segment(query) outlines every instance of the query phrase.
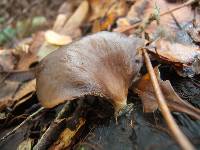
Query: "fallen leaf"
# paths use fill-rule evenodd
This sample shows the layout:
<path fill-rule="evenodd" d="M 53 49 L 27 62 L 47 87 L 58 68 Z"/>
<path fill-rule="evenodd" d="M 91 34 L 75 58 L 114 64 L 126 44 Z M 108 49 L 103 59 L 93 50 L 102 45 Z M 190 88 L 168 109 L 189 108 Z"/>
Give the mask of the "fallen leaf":
<path fill-rule="evenodd" d="M 69 16 L 65 14 L 58 14 L 58 15 L 55 22 L 54 23 L 53 30 L 56 32 L 60 32 L 58 31 L 62 30 L 63 27 L 65 23 Z M 71 13 L 70 14 L 71 16 Z"/>
<path fill-rule="evenodd" d="M 125 1 L 123 0 L 119 0 L 121 1 L 116 1 L 112 3 L 111 1 L 105 1 L 106 6 L 107 4 L 107 9 L 105 9 L 101 10 L 103 9 L 100 10 L 104 13 L 101 14 L 106 13 L 102 16 L 99 16 L 100 18 L 95 19 L 93 24 L 92 31 L 93 33 L 105 30 L 109 30 L 117 18 L 125 15 L 127 11 L 127 5 Z M 102 5 L 97 5 L 99 6 L 95 6 L 98 7 L 102 7 Z M 100 3 L 100 2 L 101 1 L 97 2 Z M 110 3 L 107 3 L 108 2 Z"/>
<path fill-rule="evenodd" d="M 50 44 L 57 45 L 59 46 L 66 45 L 72 42 L 72 40 L 70 36 L 62 35 L 55 32 L 51 30 L 49 30 L 45 32 L 45 40 Z"/>
<path fill-rule="evenodd" d="M 141 19 L 143 19 L 144 15 L 145 8 L 146 9 L 147 9 L 149 1 L 147 0 L 137 0 L 131 7 L 129 10 L 129 12 L 128 12 L 126 17 L 129 22 L 132 23 L 136 22 Z"/>
<path fill-rule="evenodd" d="M 86 0 L 82 1 L 82 2 L 73 14 L 67 21 L 64 26 L 62 30 L 62 33 L 65 35 L 73 36 L 73 31 L 79 28 L 80 27 L 87 16 L 89 10 L 89 6 L 88 1 L 84 1 Z"/>
<path fill-rule="evenodd" d="M 21 83 L 20 81 L 14 80 L 8 80 L 12 77 L 8 77 L 10 76 L 10 74 L 4 82 L 1 82 L 0 91 L 0 110 L 2 110 L 6 108 L 7 107 L 15 107 L 14 104 L 16 105 L 17 104 L 21 102 L 19 101 L 23 101 L 24 102 L 27 95 L 34 91 L 35 91 L 36 82 L 34 78 L 33 80 L 27 82 Z M 24 78 L 24 77 L 20 75 L 20 77 Z M 16 73 L 13 73 L 13 77 L 15 74 Z"/>
<path fill-rule="evenodd" d="M 12 107 L 13 112 L 14 111 L 19 107 L 28 101 L 31 103 L 32 99 L 31 99 L 33 96 L 34 92 L 33 92 L 31 93 L 30 93 L 21 98 L 16 100 L 16 102 Z"/>
<path fill-rule="evenodd" d="M 136 38 L 129 38 L 122 34 L 117 33 L 105 32 L 99 32 L 99 33 L 84 37 L 84 38 L 58 50 L 57 50 L 46 57 L 40 62 L 38 69 L 36 73 L 36 89 L 38 98 L 44 107 L 53 107 L 67 100 L 72 100 L 76 98 L 81 97 L 85 95 L 93 95 L 102 96 L 106 98 L 114 105 L 116 112 L 126 105 L 126 101 L 127 97 L 128 89 L 133 80 L 137 75 L 140 68 L 142 64 L 142 59 L 140 54 L 138 53 L 137 48 L 142 46 L 144 44 L 143 40 Z"/>
<path fill-rule="evenodd" d="M 15 101 L 19 100 L 26 95 L 34 91 L 35 91 L 36 81 L 34 78 L 33 80 L 23 83 L 19 88 L 15 94 L 14 93 L 13 100 Z"/>
<path fill-rule="evenodd" d="M 38 54 L 37 53 L 41 45 L 44 43 L 45 39 L 45 32 L 43 31 L 39 31 L 41 32 L 38 32 L 34 34 L 33 34 L 32 38 L 32 42 L 30 44 L 29 51 L 34 54 Z"/>
<path fill-rule="evenodd" d="M 12 50 L 0 50 L 0 71 L 7 70 L 5 71 L 12 70 L 14 69 L 12 68 L 14 68 L 17 61 L 16 57 L 13 55 Z"/>
<path fill-rule="evenodd" d="M 75 8 L 76 8 L 80 5 L 81 1 L 79 0 L 74 0 L 72 1 L 65 1 L 60 7 L 58 11 L 58 14 L 54 23 L 53 30 L 54 31 L 60 33 L 62 33 L 62 28 L 63 30 L 64 25 L 66 22 L 68 20 L 75 10 Z"/>
<path fill-rule="evenodd" d="M 160 25 L 167 29 L 174 31 L 180 30 L 180 29 L 177 25 L 177 21 L 182 27 L 186 24 L 192 22 L 194 14 L 195 13 L 191 6 L 186 6 L 188 7 L 184 7 L 173 12 L 160 17 Z M 152 13 L 156 6 L 159 9 L 160 13 L 161 14 L 170 10 L 177 7 L 183 3 L 170 3 L 165 0 L 161 0 L 157 1 L 158 0 L 151 0 L 153 1 L 148 1 L 149 3 L 147 8 L 145 11 L 145 17 L 149 17 L 147 16 Z M 146 32 L 150 33 L 154 33 L 152 32 L 155 31 L 157 26 L 156 23 L 154 23 L 150 25 L 146 31 Z M 200 23 L 200 16 L 198 12 L 196 15 L 197 24 L 198 23 Z M 185 13 L 186 12 L 188 13 Z"/>
<path fill-rule="evenodd" d="M 184 45 L 179 43 L 176 43 L 168 41 L 161 39 L 159 39 L 151 44 L 148 49 L 151 52 L 159 58 L 168 62 L 172 63 L 177 69 L 176 69 L 180 76 L 187 76 L 191 77 L 195 75 L 200 73 L 200 49 L 197 47 L 192 46 L 188 45 Z"/>
<path fill-rule="evenodd" d="M 199 109 L 194 107 L 186 101 L 182 100 L 174 90 L 169 80 L 164 81 L 160 79 L 160 73 L 158 68 L 157 66 L 154 70 L 156 74 L 162 91 L 166 101 L 171 111 L 180 112 L 186 113 L 194 118 L 199 120 L 200 118 L 200 111 Z M 143 104 L 143 108 L 144 112 L 153 112 L 158 109 L 158 105 L 155 94 L 150 78 L 149 74 L 146 74 L 140 79 L 136 85 L 134 85 L 133 90 L 134 91 L 138 94 L 141 99 Z"/>
<path fill-rule="evenodd" d="M 59 37 L 60 41 L 60 40 L 62 45 L 64 41 L 66 42 L 64 43 L 68 43 L 64 40 L 66 40 L 67 39 L 69 43 L 71 40 L 71 38 L 75 38 L 80 37 L 81 33 L 79 28 L 87 15 L 89 9 L 88 2 L 86 1 L 82 1 L 82 2 L 69 19 L 68 20 L 68 16 L 60 14 L 58 14 L 57 19 L 54 23 L 54 27 L 52 28 L 58 33 L 53 32 L 53 34 L 57 37 Z M 37 55 L 39 58 L 40 61 L 43 58 L 47 55 L 56 50 L 61 46 L 57 45 L 51 44 L 50 43 L 54 43 L 61 44 L 59 43 L 58 43 L 57 39 L 56 39 L 52 37 L 48 36 L 48 38 L 52 38 L 51 39 L 49 44 L 48 42 L 44 42 L 40 47 L 37 53 Z M 63 10 L 61 10 L 61 13 L 62 13 Z M 62 36 L 60 34 L 61 32 Z M 58 22 L 61 21 L 63 22 Z M 63 7 L 62 9 L 64 9 Z M 67 23 L 64 23 L 65 22 Z"/>
<path fill-rule="evenodd" d="M 15 81 L 6 81 L 2 83 L 1 82 L 0 92 L 1 90 L 0 95 L 0 111 L 6 108 L 7 107 L 13 106 L 12 105 L 16 102 L 13 100 L 13 96 L 19 86 L 20 83 Z"/>
<path fill-rule="evenodd" d="M 88 0 L 88 1 L 90 5 L 91 11 L 88 21 L 90 21 L 88 22 L 93 21 L 106 15 L 106 13 L 109 9 L 114 3 L 118 3 L 117 2 L 116 0 L 108 0 L 110 1 L 106 0 Z"/>
<path fill-rule="evenodd" d="M 38 33 L 34 34 L 32 38 L 27 38 L 29 39 L 23 40 L 21 41 L 17 44 L 16 49 L 13 50 L 13 53 L 17 56 L 18 60 L 17 64 L 15 68 L 17 70 L 21 70 L 21 71 L 30 69 L 30 68 L 33 64 L 38 62 L 39 61 L 39 57 L 37 55 L 38 51 L 40 47 L 44 42 L 45 41 L 44 36 L 44 32 L 42 31 L 40 32 L 36 32 Z M 24 45 L 27 46 L 27 49 L 23 49 Z"/>

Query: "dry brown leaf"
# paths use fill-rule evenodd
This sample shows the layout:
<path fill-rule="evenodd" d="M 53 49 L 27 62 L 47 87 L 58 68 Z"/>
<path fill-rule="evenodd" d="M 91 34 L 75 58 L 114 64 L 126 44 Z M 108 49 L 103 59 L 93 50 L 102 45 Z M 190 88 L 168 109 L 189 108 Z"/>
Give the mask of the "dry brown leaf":
<path fill-rule="evenodd" d="M 5 71 L 12 70 L 14 69 L 12 68 L 14 68 L 17 61 L 16 57 L 13 55 L 12 50 L 0 50 L 0 71 L 7 70 Z"/>
<path fill-rule="evenodd" d="M 14 81 L 10 81 L 6 80 L 5 82 L 1 83 L 1 86 L 0 91 L 1 89 L 0 98 L 0 110 L 2 110 L 6 108 L 6 107 L 10 107 L 17 103 L 20 103 L 20 101 L 25 101 L 25 99 L 28 100 L 26 97 L 26 95 L 30 94 L 31 92 L 35 91 L 36 81 L 35 79 L 24 83 L 21 86 L 20 84 L 22 83 Z M 24 99 L 21 98 L 25 97 L 24 98 Z"/>
<path fill-rule="evenodd" d="M 20 83 L 15 81 L 6 81 L 2 83 L 1 82 L 0 91 L 1 91 L 0 94 L 0 111 L 6 108 L 7 107 L 8 107 L 12 106 L 15 102 L 13 98 L 13 94 L 14 95 L 16 91 L 19 86 Z"/>
<path fill-rule="evenodd" d="M 141 19 L 143 19 L 145 9 L 147 8 L 149 2 L 147 1 L 149 0 L 137 0 L 131 7 L 129 10 L 129 12 L 128 12 L 126 17 L 128 21 L 132 22 L 132 23 L 136 22 Z"/>
<path fill-rule="evenodd" d="M 164 81 L 160 79 L 160 73 L 157 67 L 154 70 L 156 74 L 161 88 L 166 100 L 167 104 L 172 112 L 173 111 L 174 111 L 186 113 L 196 119 L 200 119 L 200 111 L 199 109 L 194 107 L 190 104 L 180 98 L 176 93 L 171 85 L 170 81 L 168 80 Z M 147 74 L 143 76 L 133 88 L 134 91 L 138 94 L 141 99 L 143 104 L 144 112 L 153 112 L 158 109 L 158 104 L 156 98 L 150 78 L 149 74 Z"/>
<path fill-rule="evenodd" d="M 176 21 L 182 26 L 187 25 L 185 24 L 191 23 L 194 18 L 194 13 L 196 13 L 192 10 L 191 6 L 187 6 L 177 10 L 170 14 L 170 13 L 166 15 L 160 17 L 160 25 L 164 27 L 163 28 L 173 31 L 175 31 L 179 30 L 179 28 L 176 23 Z M 145 18 L 149 17 L 149 13 L 150 14 L 154 11 L 155 7 L 158 7 L 160 11 L 160 15 L 161 14 L 170 10 L 182 4 L 180 3 L 170 3 L 165 0 L 151 0 L 153 1 L 148 1 L 149 3 L 147 8 L 145 11 Z M 149 26 L 146 31 L 147 32 L 151 34 L 152 33 L 157 30 L 157 26 L 155 22 Z M 197 23 L 200 23 L 200 14 L 198 13 L 197 12 L 196 17 Z M 172 15 L 173 13 L 173 17 Z"/>
<path fill-rule="evenodd" d="M 83 118 L 79 118 L 79 122 L 76 126 L 75 129 L 66 128 L 60 135 L 57 141 L 53 143 L 53 145 L 48 149 L 51 150 L 60 150 L 65 149 L 72 144 L 73 138 L 77 133 L 80 129 L 80 128 L 84 126 L 86 120 Z"/>
<path fill-rule="evenodd" d="M 85 95 L 93 95 L 102 96 L 106 98 L 114 105 L 116 113 L 122 108 L 126 105 L 126 101 L 127 97 L 128 89 L 132 81 L 137 75 L 140 68 L 142 64 L 142 59 L 140 54 L 138 53 L 137 48 L 142 46 L 144 44 L 143 40 L 136 38 L 129 38 L 122 34 L 117 33 L 105 32 L 99 32 L 99 33 L 84 37 L 84 38 L 58 50 L 52 53 L 43 59 L 39 65 L 38 70 L 36 74 L 36 89 L 38 98 L 44 107 L 53 107 L 67 100 L 72 100 L 76 98 L 81 97 Z"/>
<path fill-rule="evenodd" d="M 170 42 L 162 39 L 161 39 L 152 43 L 149 47 L 149 51 L 153 52 L 154 54 L 163 60 L 164 60 L 171 63 L 178 68 L 177 69 L 177 70 L 180 75 L 185 76 L 193 76 L 200 73 L 200 49 L 197 47 Z M 152 48 L 153 47 L 155 48 Z"/>
<path fill-rule="evenodd" d="M 200 14 L 198 13 L 197 12 L 194 16 L 195 12 L 190 5 L 177 10 L 171 13 L 166 14 L 162 16 L 158 16 L 160 15 L 179 6 L 184 2 L 180 3 L 178 3 L 172 2 L 174 3 L 167 2 L 167 0 L 150 0 L 152 1 L 144 0 L 137 0 L 132 6 L 126 17 L 122 19 L 126 19 L 129 23 L 129 26 L 121 26 L 119 23 L 118 26 L 114 31 L 121 32 L 119 31 L 123 32 L 126 30 L 130 31 L 134 31 L 132 25 L 138 22 L 139 21 L 140 22 L 140 26 L 144 28 L 145 32 L 149 34 L 149 36 L 154 37 L 154 33 L 159 33 L 161 28 L 162 30 L 161 36 L 163 36 L 163 34 L 168 34 L 166 35 L 174 36 L 174 31 L 180 31 L 180 27 L 184 29 L 186 28 L 186 25 L 188 25 L 192 23 L 193 19 L 195 19 L 197 24 L 199 24 L 200 22 Z M 155 21 L 150 24 L 146 24 L 148 19 L 153 15 L 151 14 L 156 14 L 159 21 L 159 26 Z M 138 23 L 137 26 L 138 28 Z"/>
<path fill-rule="evenodd" d="M 33 36 L 32 41 L 30 45 L 29 51 L 33 54 L 36 54 L 38 51 L 40 47 L 45 41 L 45 32 L 43 31 L 42 31 L 35 33 Z"/>
<path fill-rule="evenodd" d="M 134 24 L 144 19 L 144 14 L 145 10 L 148 5 L 148 0 L 137 0 L 131 7 L 128 12 L 126 16 L 118 19 L 117 22 L 117 27 L 112 31 L 119 32 L 123 32 Z M 134 29 L 131 30 L 127 32 L 130 32 Z"/>
<path fill-rule="evenodd" d="M 54 35 L 53 37 L 49 36 L 47 36 L 47 39 L 49 39 L 50 43 L 46 42 L 43 43 L 40 47 L 38 51 L 37 56 L 39 57 L 39 61 L 40 60 L 47 55 L 52 52 L 59 48 L 61 44 L 62 45 L 71 42 L 72 37 L 73 38 L 76 38 L 81 36 L 81 32 L 79 28 L 87 15 L 89 9 L 88 2 L 86 1 L 82 1 L 82 2 L 69 19 L 68 20 L 68 15 L 67 17 L 65 13 L 64 16 L 62 14 L 58 14 L 57 19 L 54 24 L 54 26 L 53 28 L 57 33 L 56 33 L 52 31 Z M 57 34 L 61 32 L 62 36 L 59 34 Z M 63 13 L 63 10 L 60 12 Z M 59 38 L 59 40 L 56 39 Z M 52 43 L 54 44 L 49 44 Z M 64 23 L 65 21 L 66 23 Z M 67 19 L 67 22 L 66 21 Z"/>
<path fill-rule="evenodd" d="M 116 14 L 110 14 L 106 16 L 102 19 L 95 20 L 92 26 L 92 33 L 94 33 L 105 30 L 109 30 L 109 29 L 115 20 L 116 18 Z"/>
<path fill-rule="evenodd" d="M 38 62 L 39 60 L 38 56 L 37 55 L 38 50 L 45 40 L 44 37 L 44 33 L 45 32 L 41 31 L 33 35 L 33 37 L 32 37 L 30 42 L 28 43 L 27 43 L 28 48 L 25 52 L 21 46 L 19 46 L 14 50 L 13 51 L 13 52 L 18 58 L 19 59 L 15 68 L 17 70 L 22 70 L 20 71 L 27 70 L 31 67 L 31 65 Z"/>
<path fill-rule="evenodd" d="M 69 16 L 68 16 L 65 14 L 58 14 L 58 15 L 54 23 L 53 29 L 56 33 L 57 32 L 61 31 L 65 23 Z M 71 14 L 72 13 L 68 14 L 71 15 Z"/>
<path fill-rule="evenodd" d="M 20 87 L 16 92 L 14 96 L 13 95 L 13 100 L 16 101 L 20 100 L 21 98 L 34 91 L 35 91 L 36 84 L 36 80 L 34 78 L 33 80 L 23 83 Z"/>
<path fill-rule="evenodd" d="M 78 29 L 80 27 L 87 16 L 89 10 L 89 6 L 88 1 L 86 1 L 84 0 L 79 6 L 70 18 L 68 19 L 63 28 L 61 31 L 62 31 L 62 34 L 67 35 L 74 36 L 73 34 L 74 30 Z"/>
<path fill-rule="evenodd" d="M 26 102 L 30 100 L 31 101 L 33 100 L 31 99 L 34 93 L 33 91 L 32 93 L 30 93 L 27 95 L 26 95 L 19 100 L 18 99 L 14 105 L 13 104 L 12 110 L 16 110 L 16 108 L 20 107 L 22 105 Z"/>
<path fill-rule="evenodd" d="M 118 3 L 117 2 L 116 0 L 108 0 L 110 1 L 106 0 L 88 0 L 90 5 L 91 11 L 90 15 L 88 20 L 91 21 L 93 21 L 106 15 L 106 13 L 109 9 L 114 3 Z"/>
<path fill-rule="evenodd" d="M 72 40 L 70 36 L 62 35 L 55 32 L 51 30 L 49 30 L 45 32 L 45 40 L 50 44 L 61 46 L 66 45 L 72 42 Z"/>
<path fill-rule="evenodd" d="M 123 0 L 119 0 L 121 1 L 114 1 L 112 4 L 112 1 L 105 1 L 105 5 L 107 6 L 107 11 L 105 8 L 100 10 L 101 12 L 102 13 L 98 14 L 100 16 L 96 18 L 93 24 L 92 31 L 94 33 L 100 31 L 107 30 L 112 26 L 114 22 L 117 18 L 125 15 L 127 11 L 127 5 L 125 1 Z M 103 5 L 99 5 L 95 7 L 97 7 L 101 8 L 102 6 Z M 101 1 L 96 2 L 96 4 L 101 3 L 103 2 Z M 100 14 L 105 14 L 101 16 Z M 92 3 L 91 5 L 93 5 Z"/>
<path fill-rule="evenodd" d="M 37 55 L 30 52 L 26 53 L 25 53 L 18 57 L 20 57 L 20 58 L 16 66 L 16 69 L 21 71 L 25 71 L 28 70 L 33 63 L 38 62 L 38 58 Z"/>

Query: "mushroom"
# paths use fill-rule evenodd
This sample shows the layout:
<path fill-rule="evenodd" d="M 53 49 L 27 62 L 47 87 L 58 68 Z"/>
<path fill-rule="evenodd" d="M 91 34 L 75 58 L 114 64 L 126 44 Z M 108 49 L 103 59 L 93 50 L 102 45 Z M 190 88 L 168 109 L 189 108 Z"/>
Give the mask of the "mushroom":
<path fill-rule="evenodd" d="M 118 33 L 107 32 L 103 31 L 83 38 L 59 49 L 46 56 L 40 63 L 36 73 L 36 88 L 38 99 L 44 107 L 51 108 L 68 100 L 72 100 L 87 95 L 91 95 L 104 97 L 114 106 L 115 112 L 115 116 L 125 106 L 127 105 L 127 99 L 128 89 L 137 76 L 142 64 L 142 56 L 137 49 L 144 45 L 144 41 L 138 38 L 130 38 L 122 34 Z"/>

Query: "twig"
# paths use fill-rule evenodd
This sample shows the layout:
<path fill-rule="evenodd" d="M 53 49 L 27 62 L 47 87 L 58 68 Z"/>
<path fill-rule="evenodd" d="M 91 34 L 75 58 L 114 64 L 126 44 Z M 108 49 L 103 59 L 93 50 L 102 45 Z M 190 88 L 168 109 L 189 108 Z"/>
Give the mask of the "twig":
<path fill-rule="evenodd" d="M 148 55 L 146 49 L 142 49 L 147 69 L 150 76 L 150 77 L 154 90 L 157 100 L 159 107 L 164 118 L 173 136 L 177 142 L 181 147 L 182 149 L 187 150 L 192 150 L 196 149 L 194 147 L 184 134 L 183 134 L 178 126 L 175 121 L 171 114 L 164 97 L 162 92 L 159 86 L 159 84 L 154 71 Z"/>
<path fill-rule="evenodd" d="M 55 117 L 55 121 L 59 121 L 57 120 L 62 119 L 64 114 L 68 111 L 69 111 L 70 107 L 69 109 L 70 105 L 70 101 L 67 101 L 64 105 L 60 112 L 58 114 L 56 118 Z"/>
<path fill-rule="evenodd" d="M 172 9 L 167 11 L 160 14 L 160 16 L 163 16 L 171 13 L 182 8 L 192 4 L 193 3 L 197 1 L 198 0 L 190 0 Z"/>
<path fill-rule="evenodd" d="M 29 116 L 20 124 L 11 131 L 9 132 L 4 136 L 0 139 L 0 142 L 4 141 L 7 137 L 13 134 L 21 127 L 35 116 L 45 109 L 46 108 L 42 107 L 35 112 Z"/>
<path fill-rule="evenodd" d="M 171 13 L 180 9 L 187 6 L 192 4 L 193 3 L 197 1 L 198 0 L 190 0 L 172 9 L 167 11 L 160 14 L 160 17 Z M 138 22 L 128 27 L 121 31 L 123 33 L 131 30 L 139 26 L 142 21 L 143 20 L 139 20 Z"/>

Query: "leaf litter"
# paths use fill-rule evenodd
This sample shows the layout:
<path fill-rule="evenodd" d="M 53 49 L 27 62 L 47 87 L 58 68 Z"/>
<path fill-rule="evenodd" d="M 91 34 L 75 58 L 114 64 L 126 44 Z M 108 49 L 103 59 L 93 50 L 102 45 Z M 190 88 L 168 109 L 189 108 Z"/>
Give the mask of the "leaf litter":
<path fill-rule="evenodd" d="M 107 1 L 95 0 L 81 1 L 78 0 L 74 1 L 67 1 L 59 2 L 60 9 L 55 10 L 54 15 L 58 18 L 51 19 L 47 18 L 53 14 L 49 11 L 46 21 L 51 24 L 52 28 L 48 26 L 36 29 L 31 24 L 30 35 L 23 34 L 26 30 L 21 28 L 20 32 L 12 37 L 18 41 L 12 40 L 4 45 L 5 47 L 0 54 L 1 76 L 1 93 L 2 97 L 0 102 L 2 117 L 5 121 L 5 117 L 18 107 L 31 111 L 35 109 L 34 104 L 38 105 L 38 101 L 34 94 L 36 90 L 35 87 L 34 71 L 37 67 L 37 63 L 50 53 L 67 44 L 76 41 L 87 34 L 93 33 L 105 30 L 110 31 L 124 32 L 130 37 L 135 36 L 145 38 L 147 42 L 146 48 L 151 55 L 151 58 L 158 64 L 164 65 L 168 64 L 172 70 L 175 70 L 178 75 L 184 77 L 189 77 L 188 80 L 193 80 L 200 73 L 199 66 L 199 14 L 198 10 L 199 6 L 199 2 L 190 0 L 187 5 L 180 2 L 171 2 L 166 0 L 156 1 L 149 1 L 145 0 L 139 1 Z M 78 126 L 85 126 L 89 129 L 89 123 L 94 124 L 90 121 L 90 117 L 95 116 L 96 111 L 94 114 L 87 114 L 82 113 L 80 119 L 86 120 L 78 122 L 74 130 L 64 129 L 57 133 L 58 137 L 44 146 L 53 148 L 57 147 L 59 149 L 76 147 L 76 143 L 87 137 L 88 130 L 84 129 L 79 130 Z M 165 97 L 170 111 L 182 112 L 187 114 L 194 119 L 199 119 L 199 109 L 182 99 L 175 91 L 169 80 L 162 81 L 158 74 L 157 79 Z M 134 81 L 128 81 L 134 91 L 128 93 L 132 95 L 137 92 L 143 103 L 144 112 L 151 112 L 155 113 L 159 109 L 148 74 L 143 75 L 143 73 L 137 75 Z M 75 100 L 71 101 L 72 104 L 79 107 L 80 111 L 91 111 L 90 104 L 96 107 L 99 97 L 92 98 L 77 98 L 75 95 Z M 25 138 L 18 142 L 18 146 L 23 148 L 23 143 L 30 143 L 26 146 L 34 147 L 48 128 L 44 129 L 37 129 L 37 132 L 43 132 L 38 136 L 34 136 L 34 143 L 30 142 L 33 138 Z M 111 80 L 114 84 L 122 80 L 113 81 L 112 74 L 106 76 L 112 78 L 105 82 L 105 88 Z M 59 115 L 61 105 L 50 109 Z M 31 118 L 27 118 L 22 125 L 29 126 L 29 121 L 32 122 Z M 67 100 L 66 97 L 58 100 L 53 99 L 57 106 L 61 101 Z M 25 25 L 30 19 L 18 21 L 18 24 Z M 53 71 L 43 77 L 45 80 L 52 75 Z M 72 106 L 64 108 L 64 114 L 70 110 Z M 42 138 L 45 141 L 52 137 L 51 133 L 50 135 Z M 45 100 L 49 96 L 48 92 L 41 92 L 46 96 Z M 81 85 L 82 81 L 79 81 L 73 88 Z M 40 111 L 35 114 L 35 117 L 42 115 Z M 65 115 L 59 122 L 63 119 L 67 119 L 70 115 Z M 118 121 L 126 119 L 123 114 Z M 180 6 L 182 7 L 174 11 L 169 11 Z M 77 80 L 81 77 L 87 76 L 87 74 L 78 76 Z M 71 135 L 70 139 L 61 135 Z M 100 102 L 101 103 L 107 107 L 108 103 Z M 86 56 L 90 56 L 92 52 L 88 52 Z M 16 133 L 11 131 L 11 135 L 16 135 Z M 12 26 L 15 31 L 20 30 Z M 108 99 L 113 96 L 104 96 Z M 101 74 L 100 70 L 95 75 Z M 71 114 L 76 114 L 76 112 L 71 111 Z M 43 11 L 48 8 L 42 7 Z M 114 58 L 111 53 L 109 57 Z M 106 75 L 102 73 L 101 78 Z M 102 88 L 104 94 L 106 89 Z M 61 96 L 58 92 L 57 98 Z M 50 84 L 47 81 L 44 85 Z M 92 92 L 88 95 L 95 95 Z M 95 59 L 89 63 L 94 63 Z M 142 63 L 140 59 L 136 61 Z M 51 91 L 51 95 L 56 91 Z M 36 98 L 36 102 L 31 100 Z M 82 100 L 86 102 L 78 103 Z M 87 147 L 87 142 L 83 147 Z M 40 104 L 35 108 L 41 107 Z M 115 106 L 109 109 L 117 108 Z M 55 73 L 59 72 L 54 69 Z M 27 132 L 32 133 L 29 129 Z M 94 77 L 91 81 L 95 81 Z M 130 102 L 128 96 L 128 104 Z M 50 122 L 54 122 L 53 118 Z M 120 122 L 119 126 L 123 126 Z M 87 49 L 82 49 L 83 52 Z M 56 68 L 51 65 L 52 68 Z M 11 47 L 12 49 L 6 47 Z"/>

